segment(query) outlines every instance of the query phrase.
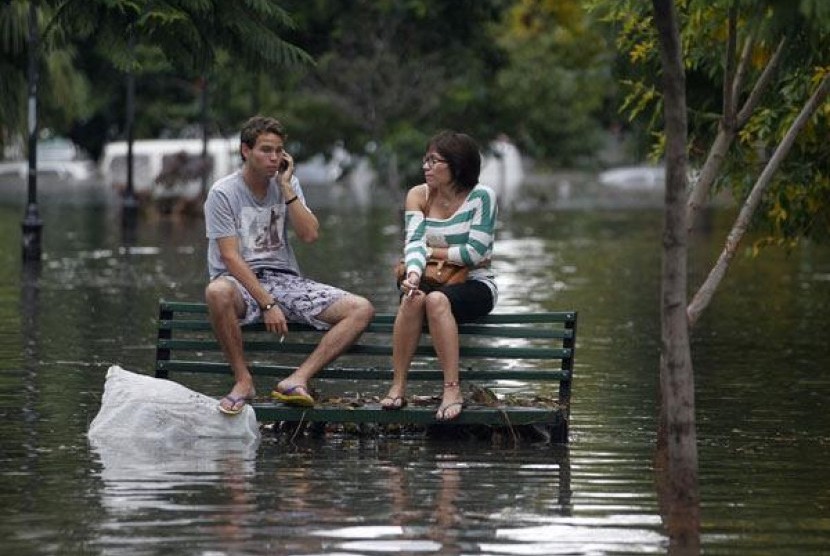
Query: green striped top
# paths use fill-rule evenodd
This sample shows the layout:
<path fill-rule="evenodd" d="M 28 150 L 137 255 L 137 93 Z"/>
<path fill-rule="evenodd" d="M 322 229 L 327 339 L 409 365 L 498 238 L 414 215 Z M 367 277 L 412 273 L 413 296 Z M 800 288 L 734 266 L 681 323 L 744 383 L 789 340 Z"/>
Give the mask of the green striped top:
<path fill-rule="evenodd" d="M 404 256 L 408 273 L 415 272 L 419 275 L 423 272 L 426 260 L 426 247 L 448 247 L 448 261 L 472 267 L 468 278 L 479 280 L 487 284 L 493 293 L 494 301 L 497 295 L 494 275 L 488 262 L 492 259 L 496 219 L 498 210 L 495 193 L 490 187 L 479 183 L 473 188 L 457 211 L 447 219 L 425 218 L 422 211 L 405 211 L 405 237 Z"/>

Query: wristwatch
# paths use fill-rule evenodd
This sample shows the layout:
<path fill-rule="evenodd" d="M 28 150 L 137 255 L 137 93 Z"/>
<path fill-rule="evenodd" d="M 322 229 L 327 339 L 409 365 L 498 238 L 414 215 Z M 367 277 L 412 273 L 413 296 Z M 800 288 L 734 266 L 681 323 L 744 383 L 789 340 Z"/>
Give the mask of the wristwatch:
<path fill-rule="evenodd" d="M 272 308 L 276 306 L 276 300 L 273 301 L 265 305 L 260 307 L 263 313 L 271 310 Z"/>

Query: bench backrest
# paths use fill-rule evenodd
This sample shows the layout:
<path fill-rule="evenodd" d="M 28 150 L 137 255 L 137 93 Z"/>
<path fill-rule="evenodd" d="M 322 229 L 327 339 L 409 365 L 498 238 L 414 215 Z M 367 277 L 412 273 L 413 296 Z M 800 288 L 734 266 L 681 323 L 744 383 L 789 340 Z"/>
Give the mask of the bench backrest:
<path fill-rule="evenodd" d="M 558 401 L 562 407 L 569 408 L 576 336 L 577 314 L 574 310 L 561 312 L 492 314 L 477 321 L 459 326 L 462 380 L 487 381 L 509 380 L 533 382 L 559 381 Z M 173 371 L 230 373 L 230 369 L 221 356 L 221 348 L 213 335 L 205 303 L 164 301 L 160 302 L 156 363 L 156 376 L 165 378 Z M 295 369 L 298 363 L 317 346 L 322 332 L 305 325 L 289 323 L 289 333 L 282 342 L 273 334 L 266 331 L 261 323 L 243 326 L 243 338 L 250 369 L 256 375 L 286 376 Z M 391 379 L 392 334 L 395 314 L 377 314 L 360 339 L 331 366 L 320 371 L 315 378 L 383 381 Z M 435 361 L 436 356 L 425 326 L 423 339 L 417 349 L 409 380 L 443 381 L 443 376 Z"/>

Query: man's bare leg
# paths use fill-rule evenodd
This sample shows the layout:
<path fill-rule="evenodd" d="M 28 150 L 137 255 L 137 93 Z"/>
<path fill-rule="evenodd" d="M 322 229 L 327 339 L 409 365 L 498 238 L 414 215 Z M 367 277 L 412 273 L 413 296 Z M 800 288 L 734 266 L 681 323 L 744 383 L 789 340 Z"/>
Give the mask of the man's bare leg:
<path fill-rule="evenodd" d="M 255 386 L 244 356 L 243 341 L 238 317 L 244 313 L 244 302 L 235 285 L 226 279 L 218 278 L 209 283 L 205 291 L 205 297 L 209 310 L 209 317 L 215 335 L 232 370 L 235 383 L 227 398 L 238 400 L 253 397 L 255 393 Z M 223 399 L 221 405 L 227 409 L 233 409 L 243 402 L 232 403 L 231 400 Z"/>
<path fill-rule="evenodd" d="M 289 376 L 278 383 L 277 390 L 282 391 L 297 386 L 307 387 L 309 380 L 321 369 L 340 355 L 359 338 L 374 316 L 374 309 L 372 305 L 366 298 L 349 294 L 336 301 L 316 318 L 333 325 L 330 329 L 325 333 L 317 347 L 299 367 Z"/>

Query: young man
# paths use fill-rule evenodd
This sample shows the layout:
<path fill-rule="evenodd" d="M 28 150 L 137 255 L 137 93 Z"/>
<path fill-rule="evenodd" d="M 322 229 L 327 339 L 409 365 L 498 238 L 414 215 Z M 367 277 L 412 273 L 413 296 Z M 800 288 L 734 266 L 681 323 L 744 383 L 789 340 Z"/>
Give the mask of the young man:
<path fill-rule="evenodd" d="M 288 332 L 287 321 L 302 322 L 327 331 L 318 346 L 292 374 L 277 384 L 271 395 L 285 403 L 310 406 L 315 402 L 308 392 L 308 382 L 314 374 L 348 348 L 362 333 L 374 315 L 374 309 L 368 300 L 331 286 L 313 281 L 302 276 L 287 236 L 288 223 L 300 240 L 309 243 L 317 240 L 319 222 L 307 206 L 299 181 L 294 175 L 294 160 L 284 149 L 285 133 L 281 124 L 274 118 L 256 116 L 247 121 L 241 131 L 241 156 L 244 162 L 242 169 L 215 182 L 205 202 L 205 212 L 210 280 L 205 295 L 214 332 L 233 371 L 235 382 L 233 389 L 219 401 L 219 410 L 227 414 L 238 414 L 255 394 L 254 382 L 245 360 L 240 325 L 262 319 L 267 330 L 283 338 Z"/>

